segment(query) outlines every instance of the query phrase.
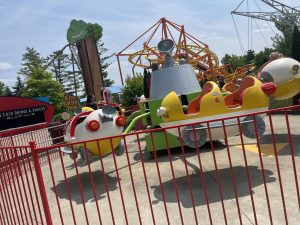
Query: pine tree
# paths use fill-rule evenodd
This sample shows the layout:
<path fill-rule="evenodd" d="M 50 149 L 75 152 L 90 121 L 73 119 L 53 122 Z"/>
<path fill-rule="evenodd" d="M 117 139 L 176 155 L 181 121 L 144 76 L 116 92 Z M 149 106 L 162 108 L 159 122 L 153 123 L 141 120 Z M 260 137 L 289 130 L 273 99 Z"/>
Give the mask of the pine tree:
<path fill-rule="evenodd" d="M 6 86 L 3 81 L 0 81 L 0 96 L 3 96 L 4 95 L 4 91 Z"/>
<path fill-rule="evenodd" d="M 245 56 L 244 57 L 244 63 L 247 64 L 252 64 L 254 63 L 255 55 L 255 51 L 253 50 L 248 50 Z"/>
<path fill-rule="evenodd" d="M 75 46 L 70 46 L 70 50 L 71 54 L 69 56 L 70 65 L 67 72 L 67 81 L 68 81 L 65 87 L 66 92 L 74 96 L 83 95 L 85 95 L 85 91 L 82 73 L 78 56 L 77 49 Z"/>
<path fill-rule="evenodd" d="M 28 51 L 24 53 L 22 57 L 22 66 L 19 71 L 18 74 L 23 75 L 27 78 L 30 76 L 34 69 L 41 68 L 45 65 L 46 60 L 45 59 L 41 57 L 40 53 L 39 53 L 33 48 L 26 47 L 26 51 Z"/>
<path fill-rule="evenodd" d="M 10 88 L 8 86 L 7 87 L 3 81 L 0 81 L 0 96 L 13 96 L 13 94 Z"/>
<path fill-rule="evenodd" d="M 97 42 L 98 54 L 99 56 L 101 69 L 105 87 L 109 87 L 113 85 L 114 83 L 114 81 L 112 79 L 108 78 L 108 74 L 107 70 L 110 65 L 111 64 L 106 61 L 114 55 L 115 54 L 112 54 L 107 56 L 103 55 L 108 51 L 108 49 L 104 47 L 104 44 L 101 39 Z"/>
<path fill-rule="evenodd" d="M 24 90 L 24 83 L 19 75 L 18 77 L 17 75 L 17 80 L 14 86 L 12 87 L 13 91 L 13 95 L 16 96 L 22 96 L 22 94 Z"/>
<path fill-rule="evenodd" d="M 55 77 L 56 80 L 59 81 L 64 87 L 67 80 L 67 69 L 70 65 L 69 57 L 68 54 L 64 54 L 60 51 L 56 51 L 48 57 L 48 61 L 51 61 L 50 68 L 53 73 L 54 73 Z"/>
<path fill-rule="evenodd" d="M 65 91 L 69 94 L 74 96 L 78 96 L 79 95 L 84 94 L 84 86 L 82 76 L 80 71 L 78 69 L 77 71 L 74 65 L 74 71 L 69 70 L 68 72 L 67 70 L 67 76 L 68 82 L 65 86 Z"/>
<path fill-rule="evenodd" d="M 13 94 L 11 90 L 8 86 L 6 86 L 3 93 L 3 96 L 13 96 Z"/>

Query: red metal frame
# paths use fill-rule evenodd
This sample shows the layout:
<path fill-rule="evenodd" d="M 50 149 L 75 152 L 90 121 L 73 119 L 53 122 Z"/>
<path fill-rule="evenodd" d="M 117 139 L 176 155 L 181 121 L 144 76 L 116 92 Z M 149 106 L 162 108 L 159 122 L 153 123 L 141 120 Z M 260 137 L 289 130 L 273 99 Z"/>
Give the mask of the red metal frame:
<path fill-rule="evenodd" d="M 184 54 L 188 62 L 192 58 L 198 59 L 200 64 L 207 64 L 207 69 L 213 72 L 215 66 L 212 60 L 212 57 L 206 52 L 210 52 L 208 45 L 202 42 L 193 36 L 185 32 L 185 29 L 183 25 L 179 25 L 166 19 L 167 18 L 162 18 L 142 34 L 123 49 L 118 53 L 114 55 L 117 57 L 118 66 L 122 85 L 124 85 L 122 71 L 120 63 L 120 56 L 125 56 L 127 57 L 132 55 L 132 53 L 125 53 L 129 48 L 140 40 L 142 40 L 145 36 L 145 41 L 143 44 L 143 49 L 150 52 L 146 54 L 142 52 L 138 53 L 136 63 L 141 60 L 142 56 L 149 55 L 155 56 L 159 59 L 164 59 L 163 55 L 156 50 L 153 50 L 150 46 L 151 41 L 154 39 L 155 35 L 160 38 L 171 38 L 175 42 L 176 46 L 185 45 L 182 52 L 180 48 L 176 48 L 176 53 L 175 51 L 174 59 L 180 58 Z M 196 55 L 192 55 L 192 53 L 188 51 L 188 40 L 201 50 Z M 172 33 L 170 28 L 178 32 L 179 38 L 177 43 L 175 40 L 175 35 Z M 132 70 L 133 76 L 135 73 L 135 69 L 134 71 L 136 65 L 133 65 Z M 194 57 L 201 53 L 205 55 L 196 58 Z M 159 34 L 158 30 L 161 30 L 161 33 Z M 155 42 L 155 47 L 157 44 Z M 207 60 L 204 59 L 207 58 Z"/>
<path fill-rule="evenodd" d="M 132 75 L 135 76 L 135 67 L 140 66 L 144 68 L 150 68 L 152 62 L 150 62 L 149 58 L 155 58 L 155 63 L 162 64 L 164 60 L 164 56 L 156 49 L 157 40 L 160 40 L 164 38 L 169 38 L 173 40 L 176 46 L 175 54 L 173 56 L 174 60 L 179 62 L 181 58 L 185 58 L 189 64 L 193 66 L 196 72 L 197 77 L 199 81 L 203 79 L 207 76 L 210 80 L 217 81 L 217 77 L 222 74 L 225 78 L 226 82 L 230 82 L 235 81 L 239 78 L 244 76 L 246 72 L 250 71 L 255 67 L 252 65 L 246 65 L 243 67 L 239 68 L 235 71 L 228 71 L 228 65 L 219 65 L 219 59 L 210 49 L 208 45 L 202 42 L 194 36 L 186 32 L 184 25 L 179 25 L 162 17 L 161 19 L 143 33 L 137 38 L 116 54 L 119 72 L 122 85 L 124 84 L 122 68 L 120 62 L 120 57 L 128 57 L 129 61 L 133 64 L 132 69 Z M 142 49 L 134 53 L 125 52 L 135 44 L 139 47 Z M 156 43 L 152 43 L 154 39 Z M 142 44 L 137 42 L 143 42 Z"/>

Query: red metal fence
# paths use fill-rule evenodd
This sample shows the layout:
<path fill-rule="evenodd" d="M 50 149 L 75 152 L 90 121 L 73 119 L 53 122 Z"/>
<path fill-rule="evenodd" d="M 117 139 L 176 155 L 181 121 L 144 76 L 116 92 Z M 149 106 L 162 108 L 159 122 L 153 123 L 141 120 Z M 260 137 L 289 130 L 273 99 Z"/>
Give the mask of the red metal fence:
<path fill-rule="evenodd" d="M 96 157 L 91 160 L 82 161 L 56 151 L 66 145 L 36 146 L 33 141 L 30 146 L 0 147 L 0 224 L 179 224 L 298 224 L 300 220 L 299 172 L 300 136 L 300 115 L 293 115 L 291 110 L 300 109 L 298 106 L 247 115 L 252 120 L 247 124 L 255 130 L 253 139 L 243 136 L 244 116 L 202 122 L 201 126 L 207 135 L 207 143 L 199 149 L 199 141 L 195 141 L 195 150 L 184 146 L 182 139 L 182 127 L 189 127 L 191 132 L 190 136 L 198 140 L 199 124 L 188 124 L 178 127 L 150 130 L 123 135 L 124 155 L 117 155 L 115 150 L 106 157 Z M 170 141 L 166 133 L 177 130 L 181 146 L 170 150 Z M 147 159 L 145 151 L 145 138 L 149 134 L 154 150 L 154 159 Z M 166 150 L 156 151 L 156 143 L 155 132 L 163 132 Z M 263 136 L 259 137 L 260 128 L 257 115 L 264 115 L 265 131 Z M 223 135 L 218 142 L 214 140 L 216 129 Z M 88 151 L 83 148 L 83 154 L 88 158 Z M 75 154 L 75 145 L 69 145 Z M 54 151 L 57 155 L 56 159 L 51 157 Z M 100 153 L 102 145 L 97 145 Z M 109 137 L 111 144 L 114 137 Z M 232 136 L 234 129 L 237 133 Z M 218 128 L 217 123 L 223 125 Z"/>
<path fill-rule="evenodd" d="M 38 147 L 46 147 L 51 146 L 54 144 L 63 143 L 65 124 L 60 123 L 54 122 L 56 123 L 47 124 L 45 123 L 26 127 L 14 129 L 2 132 L 0 132 L 0 147 L 23 146 L 27 145 L 31 141 L 35 141 Z"/>

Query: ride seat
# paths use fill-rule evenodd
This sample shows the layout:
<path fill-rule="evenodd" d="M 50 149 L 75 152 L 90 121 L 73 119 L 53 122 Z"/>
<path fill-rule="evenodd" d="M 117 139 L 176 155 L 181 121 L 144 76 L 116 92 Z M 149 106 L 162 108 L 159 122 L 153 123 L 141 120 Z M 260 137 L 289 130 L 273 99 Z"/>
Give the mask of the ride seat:
<path fill-rule="evenodd" d="M 224 97 L 225 106 L 228 107 L 236 106 L 238 105 L 242 105 L 243 95 L 243 94 L 247 88 L 252 87 L 255 83 L 255 79 L 252 77 L 245 77 L 242 82 L 239 88 L 234 92 Z"/>
<path fill-rule="evenodd" d="M 230 83 L 226 83 L 222 89 L 224 90 L 222 91 L 231 92 L 232 93 L 236 91 L 236 90 L 240 87 L 235 84 L 236 83 L 231 82 Z"/>
<path fill-rule="evenodd" d="M 187 111 L 188 114 L 193 113 L 191 114 L 200 112 L 200 104 L 203 97 L 207 94 L 212 91 L 213 87 L 213 85 L 209 83 L 206 83 L 203 88 L 199 96 L 193 100 L 191 102 L 188 106 Z"/>

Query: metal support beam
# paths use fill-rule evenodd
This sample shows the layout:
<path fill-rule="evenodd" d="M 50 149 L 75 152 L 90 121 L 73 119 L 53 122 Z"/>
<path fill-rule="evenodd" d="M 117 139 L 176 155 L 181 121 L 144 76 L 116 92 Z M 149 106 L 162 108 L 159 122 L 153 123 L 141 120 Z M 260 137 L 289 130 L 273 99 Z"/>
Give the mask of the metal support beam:
<path fill-rule="evenodd" d="M 275 12 L 251 11 L 253 12 L 238 11 L 238 9 L 244 1 L 245 0 L 243 0 L 235 10 L 231 12 L 231 13 L 236 15 L 248 17 L 256 19 L 274 22 L 279 21 L 279 19 L 281 19 L 285 20 L 286 25 L 291 26 L 295 25 L 291 22 L 291 21 L 300 26 L 300 11 L 295 8 L 289 6 L 274 0 L 260 0 L 264 3 L 276 10 Z M 285 17 L 289 18 L 291 19 L 285 19 L 287 18 Z M 257 4 L 258 8 L 260 7 Z"/>

